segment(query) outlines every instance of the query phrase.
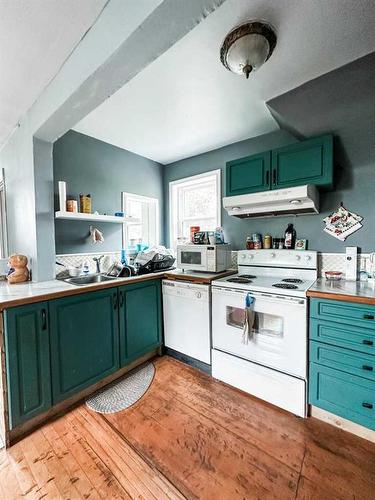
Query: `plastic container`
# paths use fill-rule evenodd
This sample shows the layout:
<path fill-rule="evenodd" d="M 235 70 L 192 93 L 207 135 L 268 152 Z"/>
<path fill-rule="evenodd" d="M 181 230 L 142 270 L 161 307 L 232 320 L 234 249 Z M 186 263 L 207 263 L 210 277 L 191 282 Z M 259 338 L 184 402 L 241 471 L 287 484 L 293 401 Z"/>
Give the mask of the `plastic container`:
<path fill-rule="evenodd" d="M 327 271 L 326 270 L 325 275 L 326 280 L 331 281 L 340 281 L 343 275 L 343 273 L 338 271 Z"/>

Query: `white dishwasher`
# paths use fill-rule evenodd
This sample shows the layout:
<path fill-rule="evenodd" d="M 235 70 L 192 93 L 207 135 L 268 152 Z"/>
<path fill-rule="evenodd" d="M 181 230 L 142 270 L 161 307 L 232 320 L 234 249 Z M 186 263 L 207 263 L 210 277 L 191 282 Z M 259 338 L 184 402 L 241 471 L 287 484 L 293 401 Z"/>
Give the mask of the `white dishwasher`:
<path fill-rule="evenodd" d="M 164 332 L 164 340 L 165 346 L 169 348 L 203 362 L 207 364 L 211 364 L 211 332 L 210 324 L 211 308 L 210 285 L 204 285 L 187 282 L 167 280 L 163 280 L 162 284 L 163 298 Z"/>

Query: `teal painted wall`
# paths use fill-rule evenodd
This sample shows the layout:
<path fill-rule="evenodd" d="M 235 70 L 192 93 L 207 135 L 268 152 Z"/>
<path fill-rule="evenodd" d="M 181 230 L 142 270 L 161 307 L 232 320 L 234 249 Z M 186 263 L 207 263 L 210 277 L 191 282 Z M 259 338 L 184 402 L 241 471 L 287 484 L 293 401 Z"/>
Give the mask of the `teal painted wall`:
<path fill-rule="evenodd" d="M 282 237 L 288 223 L 292 222 L 295 226 L 298 238 L 305 238 L 309 240 L 309 249 L 327 252 L 344 252 L 346 246 L 358 246 L 365 252 L 375 250 L 375 233 L 372 229 L 375 225 L 375 211 L 373 207 L 374 189 L 373 181 L 375 169 L 374 163 L 370 161 L 366 164 L 354 165 L 349 162 L 339 144 L 335 140 L 335 191 L 321 194 L 321 213 L 317 215 L 290 217 L 264 218 L 248 220 L 244 220 L 231 217 L 222 209 L 222 223 L 227 239 L 235 250 L 244 248 L 246 236 L 257 232 L 263 234 L 269 233 L 276 237 Z M 236 143 L 213 151 L 167 165 L 164 170 L 165 222 L 165 240 L 169 243 L 169 182 L 189 176 L 220 168 L 222 169 L 222 193 L 225 194 L 225 165 L 227 161 L 253 154 L 295 142 L 294 136 L 282 130 Z M 364 217 L 364 227 L 342 242 L 324 233 L 322 219 L 338 207 L 341 200 L 348 209 L 356 212 Z"/>
<path fill-rule="evenodd" d="M 54 144 L 53 155 L 54 186 L 55 198 L 55 209 L 59 210 L 58 197 L 58 180 L 65 180 L 67 184 L 67 194 L 78 197 L 79 192 L 90 193 L 93 201 L 93 210 L 110 214 L 121 210 L 121 192 L 125 191 L 159 199 L 161 214 L 163 213 L 163 167 L 158 163 L 120 148 L 111 145 L 74 131 L 70 131 Z M 88 238 L 89 224 L 85 222 L 55 220 L 55 245 L 57 254 L 109 251 L 117 251 L 121 249 L 122 241 L 121 225 L 106 223 L 94 225 L 103 231 L 105 240 L 103 244 L 92 244 Z M 161 234 L 163 234 L 163 219 L 161 215 Z"/>

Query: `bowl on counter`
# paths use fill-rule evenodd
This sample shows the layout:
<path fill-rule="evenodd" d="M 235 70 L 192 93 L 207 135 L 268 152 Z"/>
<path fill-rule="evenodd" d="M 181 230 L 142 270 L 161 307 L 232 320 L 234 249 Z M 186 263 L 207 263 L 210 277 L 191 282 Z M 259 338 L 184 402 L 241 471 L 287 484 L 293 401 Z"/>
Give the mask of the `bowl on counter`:
<path fill-rule="evenodd" d="M 327 281 L 332 281 L 330 282 L 336 281 L 340 281 L 343 275 L 343 273 L 338 271 L 325 271 L 325 277 Z"/>
<path fill-rule="evenodd" d="M 81 272 L 81 270 L 82 269 L 71 266 L 68 269 L 69 276 L 72 277 L 76 277 L 80 276 Z"/>

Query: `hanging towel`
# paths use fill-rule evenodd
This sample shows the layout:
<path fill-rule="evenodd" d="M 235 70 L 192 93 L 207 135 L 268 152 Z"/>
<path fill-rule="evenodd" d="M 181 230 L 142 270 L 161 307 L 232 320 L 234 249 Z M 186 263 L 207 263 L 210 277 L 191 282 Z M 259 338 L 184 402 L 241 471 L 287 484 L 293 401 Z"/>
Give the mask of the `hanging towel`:
<path fill-rule="evenodd" d="M 92 243 L 103 243 L 104 241 L 103 233 L 98 229 L 93 227 L 94 226 L 90 226 L 90 235 Z"/>
<path fill-rule="evenodd" d="M 249 341 L 253 338 L 253 328 L 255 317 L 253 306 L 255 300 L 253 296 L 249 293 L 248 293 L 245 300 L 245 318 L 243 331 L 242 338 L 242 343 L 247 345 Z"/>

